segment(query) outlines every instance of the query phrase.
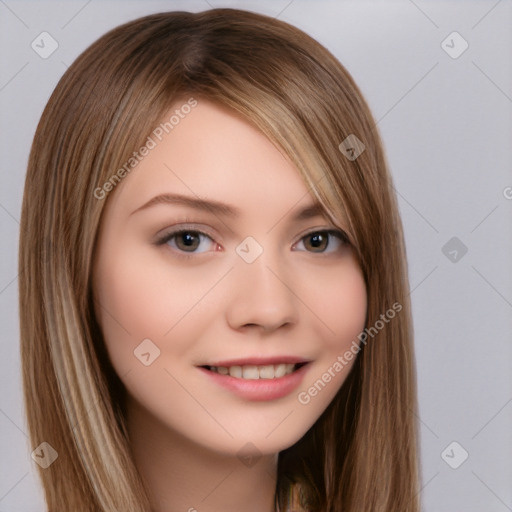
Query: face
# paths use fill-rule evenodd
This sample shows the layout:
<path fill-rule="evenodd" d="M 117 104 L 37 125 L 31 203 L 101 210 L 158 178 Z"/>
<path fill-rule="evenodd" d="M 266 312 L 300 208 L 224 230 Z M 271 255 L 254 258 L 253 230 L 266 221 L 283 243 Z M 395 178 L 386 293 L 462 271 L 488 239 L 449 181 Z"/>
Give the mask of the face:
<path fill-rule="evenodd" d="M 298 441 L 322 414 L 344 382 L 355 360 L 339 359 L 354 343 L 364 326 L 367 303 L 365 283 L 352 246 L 346 241 L 347 226 L 334 226 L 316 205 L 298 171 L 265 136 L 229 109 L 201 100 L 164 135 L 152 136 L 148 153 L 108 196 L 100 230 L 93 277 L 96 313 L 113 367 L 127 389 L 128 404 L 141 415 L 147 415 L 172 432 L 204 448 L 234 455 L 249 441 L 262 453 L 277 453 Z"/>

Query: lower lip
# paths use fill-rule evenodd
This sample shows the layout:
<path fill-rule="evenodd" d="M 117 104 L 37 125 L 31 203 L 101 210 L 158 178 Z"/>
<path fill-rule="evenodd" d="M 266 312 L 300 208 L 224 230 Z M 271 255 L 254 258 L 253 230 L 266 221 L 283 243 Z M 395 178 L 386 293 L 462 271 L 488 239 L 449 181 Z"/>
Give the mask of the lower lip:
<path fill-rule="evenodd" d="M 256 401 L 268 401 L 284 397 L 288 395 L 300 385 L 305 375 L 309 368 L 309 362 L 297 370 L 282 377 L 270 379 L 248 379 L 236 378 L 228 375 L 224 375 L 202 368 L 198 368 L 205 373 L 217 384 L 231 391 L 236 395 L 247 400 Z"/>

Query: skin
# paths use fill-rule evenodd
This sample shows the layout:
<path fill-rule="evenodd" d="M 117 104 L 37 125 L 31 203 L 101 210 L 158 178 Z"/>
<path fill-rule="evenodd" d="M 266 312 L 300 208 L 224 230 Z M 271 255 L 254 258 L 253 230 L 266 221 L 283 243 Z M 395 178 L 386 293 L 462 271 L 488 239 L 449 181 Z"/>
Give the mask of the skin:
<path fill-rule="evenodd" d="M 300 221 L 292 220 L 296 212 L 315 202 L 295 167 L 266 137 L 234 112 L 201 99 L 198 103 L 108 196 L 98 240 L 93 279 L 96 312 L 112 364 L 127 389 L 127 424 L 136 464 L 151 492 L 155 511 L 222 511 L 271 512 L 273 507 L 278 452 L 297 442 L 322 414 L 345 380 L 354 361 L 343 368 L 306 406 L 298 401 L 298 393 L 308 389 L 350 346 L 364 327 L 367 303 L 364 280 L 351 245 L 333 236 L 318 251 L 308 233 L 340 228 L 348 233 L 346 226 L 333 226 L 322 214 Z M 291 355 L 311 360 L 301 385 L 286 397 L 265 401 L 246 400 L 217 385 L 197 365 L 241 357 Z M 241 211 L 234 218 L 177 204 L 158 204 L 138 210 L 146 202 L 164 192 L 221 201 Z M 175 228 L 205 231 L 211 239 L 190 233 L 198 245 L 190 250 L 176 237 L 158 246 L 155 241 Z M 254 238 L 264 251 L 251 263 L 245 262 L 235 250 L 248 235 Z M 144 339 L 149 339 L 161 352 L 147 367 L 133 354 Z M 256 455 L 250 462 L 237 455 L 243 447 Z"/>

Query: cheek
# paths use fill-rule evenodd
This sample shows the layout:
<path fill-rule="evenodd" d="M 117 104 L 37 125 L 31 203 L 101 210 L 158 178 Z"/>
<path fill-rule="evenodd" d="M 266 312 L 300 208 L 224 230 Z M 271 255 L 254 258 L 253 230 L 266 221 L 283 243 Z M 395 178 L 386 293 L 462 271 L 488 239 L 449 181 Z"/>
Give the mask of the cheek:
<path fill-rule="evenodd" d="M 351 345 L 352 341 L 357 339 L 358 334 L 364 329 L 367 311 L 367 295 L 365 282 L 361 271 L 354 258 L 350 258 L 338 271 L 315 276 L 317 286 L 308 285 L 308 298 L 315 317 L 318 321 L 318 327 L 322 327 L 324 348 L 326 353 L 330 355 Z"/>
<path fill-rule="evenodd" d="M 149 264 L 145 252 L 132 246 L 122 251 L 116 251 L 115 246 L 120 244 L 111 243 L 104 247 L 96 265 L 95 285 L 96 309 L 106 345 L 114 366 L 120 369 L 128 367 L 134 363 L 133 352 L 144 339 L 150 339 L 160 346 L 160 340 L 175 322 L 176 317 L 183 313 L 183 304 L 187 299 L 187 291 L 182 289 L 178 278 L 167 281 L 159 268 L 153 264 Z"/>
<path fill-rule="evenodd" d="M 367 298 L 366 285 L 362 274 L 358 267 L 354 271 L 346 275 L 341 286 L 344 290 L 337 292 L 333 290 L 333 294 L 338 293 L 338 303 L 339 307 L 338 312 L 332 311 L 334 325 L 333 329 L 339 337 L 339 349 L 344 348 L 350 344 L 364 328 L 367 312 Z"/>
<path fill-rule="evenodd" d="M 358 265 L 354 259 L 341 269 L 337 278 L 331 274 L 317 280 L 318 286 L 314 288 L 315 293 L 310 293 L 311 309 L 315 308 L 316 330 L 323 333 L 320 339 L 322 344 L 321 353 L 310 374 L 301 387 L 297 396 L 297 400 L 304 415 L 315 421 L 332 401 L 343 384 L 353 366 L 359 351 L 359 334 L 364 330 L 367 311 L 367 295 L 365 281 Z"/>
<path fill-rule="evenodd" d="M 118 243 L 113 242 L 105 245 L 97 262 L 95 280 L 96 309 L 108 351 L 114 366 L 120 374 L 138 363 L 134 358 L 134 352 L 144 339 L 149 339 L 164 353 L 173 358 L 179 358 L 191 348 L 191 343 L 211 322 L 218 307 L 204 299 L 225 269 L 220 268 L 213 272 L 199 266 L 185 272 L 181 265 L 172 264 L 163 251 L 155 257 L 154 248 L 141 248 L 140 244 Z M 116 246 L 123 247 L 123 251 L 117 251 Z"/>

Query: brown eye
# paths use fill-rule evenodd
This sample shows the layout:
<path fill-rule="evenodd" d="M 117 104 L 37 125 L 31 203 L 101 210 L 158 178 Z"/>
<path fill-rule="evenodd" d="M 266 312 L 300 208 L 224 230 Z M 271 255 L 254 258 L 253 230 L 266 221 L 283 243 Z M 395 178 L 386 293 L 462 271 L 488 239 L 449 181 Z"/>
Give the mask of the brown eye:
<path fill-rule="evenodd" d="M 184 231 L 175 235 L 176 245 L 178 249 L 186 251 L 190 251 L 192 252 L 196 250 L 200 243 L 200 238 L 197 233 L 188 231 Z"/>
<path fill-rule="evenodd" d="M 336 230 L 322 230 L 309 233 L 301 239 L 297 245 L 303 245 L 305 249 L 299 248 L 299 250 L 304 250 L 315 253 L 329 253 L 340 249 L 344 245 L 348 243 L 348 237 L 344 232 Z"/>
<path fill-rule="evenodd" d="M 165 235 L 158 243 L 158 245 L 167 245 L 179 252 L 194 253 L 200 253 L 212 250 L 212 246 L 215 242 L 207 235 L 199 231 L 189 230 L 180 230 Z"/>
<path fill-rule="evenodd" d="M 305 237 L 305 246 L 307 250 L 311 250 L 314 252 L 323 252 L 327 247 L 329 243 L 328 234 L 321 232 L 313 233 Z"/>

